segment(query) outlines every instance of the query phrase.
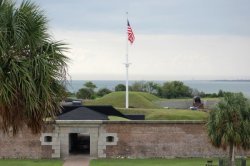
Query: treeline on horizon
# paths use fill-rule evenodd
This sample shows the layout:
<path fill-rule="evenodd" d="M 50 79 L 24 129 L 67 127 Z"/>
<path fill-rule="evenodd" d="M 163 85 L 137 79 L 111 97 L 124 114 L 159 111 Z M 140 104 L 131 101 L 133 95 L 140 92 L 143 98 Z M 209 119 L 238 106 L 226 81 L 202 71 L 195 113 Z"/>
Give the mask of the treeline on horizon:
<path fill-rule="evenodd" d="M 223 97 L 226 92 L 219 90 L 218 93 L 206 93 L 202 91 L 198 91 L 197 89 L 191 88 L 180 81 L 167 81 L 162 84 L 157 83 L 153 81 L 137 81 L 135 82 L 129 86 L 129 91 L 142 92 L 144 92 L 152 94 L 157 96 L 161 98 L 173 99 L 184 98 L 188 98 L 196 96 L 213 98 L 222 97 Z M 94 99 L 99 97 L 103 97 L 103 96 L 113 92 L 113 91 L 107 88 L 102 88 L 97 90 L 96 91 L 97 87 L 92 81 L 88 81 L 82 85 L 84 86 L 75 93 L 69 92 L 67 92 L 67 96 L 70 97 L 76 97 L 82 99 Z M 127 87 L 123 84 L 117 84 L 115 87 L 114 91 L 125 91 Z"/>

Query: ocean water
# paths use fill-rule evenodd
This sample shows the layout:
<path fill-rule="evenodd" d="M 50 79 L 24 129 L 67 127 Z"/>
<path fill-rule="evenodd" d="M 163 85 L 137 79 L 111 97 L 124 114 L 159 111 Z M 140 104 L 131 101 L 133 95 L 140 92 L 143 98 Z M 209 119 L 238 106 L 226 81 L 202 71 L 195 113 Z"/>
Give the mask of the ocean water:
<path fill-rule="evenodd" d="M 224 81 L 204 80 L 186 80 L 181 82 L 183 82 L 183 83 L 191 88 L 194 88 L 200 91 L 202 91 L 206 93 L 217 93 L 220 89 L 224 91 L 235 92 L 242 92 L 246 97 L 250 97 L 250 81 Z M 103 88 L 107 88 L 111 90 L 114 90 L 115 86 L 119 84 L 125 84 L 125 80 L 90 80 L 91 81 L 97 86 L 97 89 Z M 67 86 L 68 90 L 71 92 L 76 92 L 81 88 L 83 87 L 83 84 L 89 80 L 71 80 Z M 160 84 L 162 84 L 167 81 L 153 81 Z M 128 82 L 130 86 L 132 84 L 136 81 L 132 80 Z"/>

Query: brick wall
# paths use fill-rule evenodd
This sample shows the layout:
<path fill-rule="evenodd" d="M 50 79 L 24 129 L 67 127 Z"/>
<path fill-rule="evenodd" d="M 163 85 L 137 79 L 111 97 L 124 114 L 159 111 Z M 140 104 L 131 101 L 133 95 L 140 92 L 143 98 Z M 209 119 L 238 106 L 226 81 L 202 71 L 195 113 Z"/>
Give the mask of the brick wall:
<path fill-rule="evenodd" d="M 48 145 L 42 146 L 41 143 L 40 138 L 41 134 L 36 135 L 32 134 L 30 130 L 26 128 L 25 128 L 15 136 L 3 134 L 0 130 L 0 158 L 51 158 L 52 150 L 52 146 L 46 146 Z M 53 128 L 52 126 L 47 126 L 45 130 L 47 132 L 52 132 Z"/>
<path fill-rule="evenodd" d="M 122 157 L 141 158 L 164 157 L 216 157 L 225 155 L 228 153 L 222 150 L 214 148 L 209 142 L 204 126 L 204 122 L 180 121 L 124 121 L 120 122 L 112 121 L 74 121 L 70 122 L 61 122 L 56 125 L 57 130 L 51 125 L 46 128 L 43 132 L 52 135 L 54 141 L 49 145 L 41 145 L 43 137 L 40 135 L 34 135 L 26 128 L 15 137 L 6 135 L 0 132 L 0 158 L 51 158 L 57 150 L 60 158 L 60 154 L 64 154 L 61 157 L 67 157 L 69 145 L 68 136 L 69 133 L 89 133 L 91 140 L 90 147 L 91 145 L 90 155 L 94 157 L 110 157 L 115 158 Z M 245 154 L 250 157 L 250 151 L 246 152 L 239 150 L 235 155 L 241 155 Z M 113 137 L 111 142 L 106 138 Z"/>
<path fill-rule="evenodd" d="M 113 145 L 106 146 L 106 149 L 104 151 L 107 157 L 129 157 L 133 158 L 156 157 L 207 157 L 216 156 L 216 157 L 225 155 L 228 153 L 222 150 L 214 148 L 209 142 L 206 132 L 205 133 L 204 123 L 193 123 L 181 122 L 175 123 L 171 122 L 134 122 L 128 121 L 130 122 L 117 123 L 113 122 L 108 122 L 102 125 L 103 130 L 109 133 L 117 133 L 118 140 L 117 145 L 111 146 Z M 235 155 L 241 155 L 245 153 L 242 151 L 238 151 Z M 250 156 L 250 152 L 247 153 L 247 155 Z"/>

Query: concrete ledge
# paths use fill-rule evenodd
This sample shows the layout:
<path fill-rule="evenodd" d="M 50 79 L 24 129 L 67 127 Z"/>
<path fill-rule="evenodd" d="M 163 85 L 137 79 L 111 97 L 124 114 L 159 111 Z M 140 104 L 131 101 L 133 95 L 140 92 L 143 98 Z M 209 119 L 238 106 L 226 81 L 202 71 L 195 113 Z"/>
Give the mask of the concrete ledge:
<path fill-rule="evenodd" d="M 102 120 L 56 120 L 56 123 L 60 125 L 70 125 L 87 124 L 89 125 L 94 124 L 98 125 L 101 124 L 204 124 L 207 122 L 203 120 L 136 120 L 124 121 L 120 121 Z"/>
<path fill-rule="evenodd" d="M 129 121 L 103 121 L 103 124 L 204 124 L 207 122 L 203 120 L 131 120 Z"/>
<path fill-rule="evenodd" d="M 86 124 L 94 124 L 92 125 L 97 124 L 102 124 L 102 120 L 56 120 L 56 124 L 63 125 L 63 124 L 67 125 L 71 125 Z"/>

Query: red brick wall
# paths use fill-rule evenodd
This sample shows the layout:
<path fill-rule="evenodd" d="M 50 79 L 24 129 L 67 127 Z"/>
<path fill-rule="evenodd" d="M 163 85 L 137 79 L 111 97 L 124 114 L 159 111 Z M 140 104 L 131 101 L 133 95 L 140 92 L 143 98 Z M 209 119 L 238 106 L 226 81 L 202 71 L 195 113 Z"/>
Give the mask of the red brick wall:
<path fill-rule="evenodd" d="M 42 146 L 40 140 L 40 134 L 36 135 L 33 135 L 29 129 L 25 128 L 15 136 L 3 134 L 0 130 L 0 158 L 51 158 L 52 151 L 52 147 L 50 146 Z M 46 132 L 50 132 L 52 131 L 52 127 L 48 127 Z"/>
<path fill-rule="evenodd" d="M 106 146 L 105 153 L 107 157 L 129 157 L 133 158 L 172 157 L 206 157 L 226 155 L 228 153 L 222 150 L 212 147 L 208 139 L 203 123 L 185 123 L 151 122 L 135 122 L 131 121 L 125 122 L 114 122 L 111 121 L 105 122 L 100 126 L 100 132 L 113 133 L 117 133 L 118 140 L 117 145 L 110 145 Z M 41 146 L 40 135 L 34 135 L 27 129 L 25 129 L 15 137 L 7 136 L 0 132 L 0 158 L 51 158 L 51 154 L 53 153 L 52 146 L 46 145 Z M 54 127 L 50 126 L 43 132 L 52 132 Z M 244 151 L 238 151 L 235 155 L 242 155 Z M 246 152 L 247 156 L 250 156 L 250 151 Z"/>
<path fill-rule="evenodd" d="M 228 153 L 220 149 L 216 149 L 210 145 L 207 135 L 205 131 L 204 124 L 182 124 L 184 123 L 177 124 L 159 123 L 161 124 L 153 123 L 141 123 L 137 124 L 129 122 L 129 123 L 118 124 L 116 123 L 107 123 L 102 126 L 107 133 L 117 133 L 118 139 L 117 145 L 113 146 L 107 146 L 105 152 L 107 157 L 130 157 L 134 158 L 147 157 L 205 157 L 226 155 Z M 236 153 L 237 156 L 243 153 L 242 151 Z M 248 152 L 248 156 L 250 156 L 250 152 Z"/>

